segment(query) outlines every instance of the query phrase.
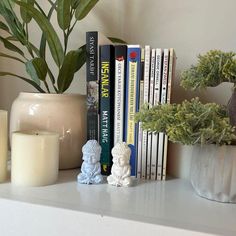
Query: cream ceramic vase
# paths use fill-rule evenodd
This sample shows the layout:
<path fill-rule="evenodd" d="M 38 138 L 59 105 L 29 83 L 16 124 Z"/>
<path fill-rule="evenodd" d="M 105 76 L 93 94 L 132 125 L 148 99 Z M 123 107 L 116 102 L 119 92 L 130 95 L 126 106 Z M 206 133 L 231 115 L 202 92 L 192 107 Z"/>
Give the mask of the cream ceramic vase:
<path fill-rule="evenodd" d="M 225 145 L 221 146 L 211 145 L 205 145 L 201 146 L 195 145 L 193 148 L 193 153 L 192 157 L 191 166 L 190 177 L 192 185 L 198 195 L 208 199 L 217 201 L 221 202 L 236 203 L 236 146 Z"/>
<path fill-rule="evenodd" d="M 20 93 L 13 103 L 12 105 L 10 117 L 10 134 L 15 131 L 25 130 L 23 131 L 32 130 L 45 130 L 59 133 L 60 144 L 59 167 L 61 169 L 67 169 L 79 167 L 82 162 L 82 147 L 86 141 L 86 97 L 82 95 L 68 94 L 54 94 L 32 93 Z"/>

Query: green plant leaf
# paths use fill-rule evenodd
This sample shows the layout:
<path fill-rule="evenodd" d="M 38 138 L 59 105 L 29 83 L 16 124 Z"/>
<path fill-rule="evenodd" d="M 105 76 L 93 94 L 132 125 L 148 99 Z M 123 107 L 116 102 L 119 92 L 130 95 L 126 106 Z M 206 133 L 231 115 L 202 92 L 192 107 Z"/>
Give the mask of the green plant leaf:
<path fill-rule="evenodd" d="M 79 53 L 77 62 L 76 67 L 76 71 L 74 72 L 76 72 L 85 64 L 86 60 L 86 45 L 81 46 L 78 50 L 78 54 Z"/>
<path fill-rule="evenodd" d="M 26 63 L 22 60 L 16 57 L 3 53 L 0 52 L 0 57 L 4 57 L 16 60 L 20 62 L 25 64 Z"/>
<path fill-rule="evenodd" d="M 4 47 L 10 50 L 18 53 L 24 57 L 24 54 L 22 50 L 21 50 L 16 46 L 10 42 L 6 39 L 0 36 L 0 41 L 2 41 L 4 45 Z"/>
<path fill-rule="evenodd" d="M 7 8 L 11 10 L 12 8 L 13 6 L 14 8 L 14 1 L 12 0 L 0 0 L 2 1 L 2 5 L 3 3 Z"/>
<path fill-rule="evenodd" d="M 0 72 L 0 76 L 13 76 L 21 79 L 22 80 L 23 80 L 30 84 L 38 90 L 39 92 L 44 93 L 46 92 L 37 84 L 33 81 L 24 77 L 18 75 L 13 73 L 7 72 Z"/>
<path fill-rule="evenodd" d="M 5 39 L 9 41 L 15 41 L 15 42 L 19 40 L 14 36 L 10 36 L 5 38 Z"/>
<path fill-rule="evenodd" d="M 71 0 L 58 0 L 57 14 L 57 18 L 58 22 L 59 25 L 62 30 L 66 30 L 69 27 L 71 19 L 70 12 Z"/>
<path fill-rule="evenodd" d="M 99 0 L 80 0 L 76 9 L 75 16 L 77 20 L 81 20 L 91 11 L 98 1 Z"/>
<path fill-rule="evenodd" d="M 74 10 L 75 9 L 77 8 L 80 1 L 81 0 L 71 0 L 71 6 Z"/>
<path fill-rule="evenodd" d="M 29 44 L 30 49 L 33 51 L 34 51 L 35 54 L 39 57 L 40 57 L 40 53 L 39 49 L 35 47 L 32 43 L 28 42 Z"/>
<path fill-rule="evenodd" d="M 119 43 L 126 44 L 128 43 L 118 38 L 112 37 L 107 37 L 114 43 Z"/>
<path fill-rule="evenodd" d="M 46 80 L 47 70 L 47 65 L 45 61 L 41 58 L 34 58 L 26 63 L 26 70 L 28 74 L 29 74 L 33 81 L 39 85 L 40 85 L 40 80 L 44 81 Z"/>
<path fill-rule="evenodd" d="M 41 37 L 40 44 L 40 56 L 45 59 L 46 47 L 46 38 L 44 33 L 43 32 Z M 47 16 L 47 19 L 50 21 L 53 11 L 56 9 L 56 3 L 54 3 L 50 9 Z"/>
<path fill-rule="evenodd" d="M 28 14 L 26 10 L 24 8 L 20 7 L 20 12 L 22 20 L 26 23 L 29 23 L 31 21 L 32 17 L 32 16 Z M 32 6 L 34 5 L 35 0 L 22 0 L 20 1 L 24 2 L 29 5 Z"/>
<path fill-rule="evenodd" d="M 0 22 L 0 29 L 4 30 L 5 31 L 10 32 L 8 26 L 6 24 L 1 21 Z"/>
<path fill-rule="evenodd" d="M 23 26 L 19 20 L 18 19 L 12 8 L 8 7 L 2 2 L 0 0 L 0 13 L 4 18 L 8 25 L 12 33 L 18 40 L 19 41 L 24 45 L 26 44 L 26 34 L 24 30 Z"/>
<path fill-rule="evenodd" d="M 45 36 L 47 41 L 53 58 L 56 64 L 60 67 L 63 61 L 64 57 L 63 50 L 60 40 L 53 27 L 49 21 L 43 14 L 33 7 L 28 5 L 25 3 L 17 1 L 16 3 L 20 6 L 27 10 L 28 14 L 32 16 L 34 20 L 35 20 L 43 32 Z"/>
<path fill-rule="evenodd" d="M 78 62 L 80 58 L 79 57 L 80 53 L 79 50 L 75 50 L 77 51 L 71 51 L 66 54 L 63 64 L 59 72 L 57 83 L 59 91 L 59 93 L 62 93 L 68 89 L 74 77 L 74 75 L 76 71 L 78 68 Z"/>

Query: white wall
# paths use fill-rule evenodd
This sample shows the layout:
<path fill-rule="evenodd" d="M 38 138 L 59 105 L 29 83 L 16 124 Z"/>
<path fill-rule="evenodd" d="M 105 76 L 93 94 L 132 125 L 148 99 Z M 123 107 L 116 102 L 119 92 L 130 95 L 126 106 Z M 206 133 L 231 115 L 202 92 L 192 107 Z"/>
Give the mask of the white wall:
<path fill-rule="evenodd" d="M 173 101 L 178 102 L 186 98 L 197 95 L 197 93 L 187 92 L 179 87 L 179 75 L 182 70 L 188 67 L 196 61 L 196 55 L 207 51 L 211 49 L 219 49 L 229 51 L 236 51 L 236 28 L 234 25 L 236 21 L 236 13 L 235 15 L 236 4 L 235 0 L 172 0 L 100 0 L 96 7 L 84 21 L 80 22 L 72 36 L 70 47 L 77 48 L 85 42 L 85 32 L 91 30 L 98 30 L 107 35 L 119 37 L 132 44 L 136 43 L 142 45 L 149 44 L 153 47 L 174 47 L 178 56 L 177 65 L 177 77 L 174 84 L 173 95 Z M 9 77 L 5 79 L 0 77 L 0 109 L 4 109 L 9 110 L 12 102 L 20 91 L 35 91 L 30 86 L 14 78 Z M 189 167 L 188 162 L 189 152 L 181 151 L 183 148 L 172 144 L 169 159 L 169 164 L 174 162 L 181 163 L 181 168 L 176 171 L 175 166 L 168 166 L 172 173 L 182 177 L 186 177 Z M 230 89 L 231 85 L 224 84 L 216 88 L 213 88 L 201 93 L 200 96 L 204 101 L 214 101 L 222 104 L 226 103 L 230 95 Z M 72 86 L 67 92 L 79 93 L 85 94 L 85 69 L 77 74 Z M 26 75 L 22 66 L 11 61 L 0 58 L 0 71 L 4 70 Z M 40 36 L 39 29 L 35 26 L 30 29 L 34 32 L 32 40 L 37 43 Z M 186 159 L 186 162 L 182 159 L 178 162 L 180 157 Z M 175 152 L 175 147 L 180 151 Z M 46 1 L 40 1 L 44 2 L 46 8 Z"/>

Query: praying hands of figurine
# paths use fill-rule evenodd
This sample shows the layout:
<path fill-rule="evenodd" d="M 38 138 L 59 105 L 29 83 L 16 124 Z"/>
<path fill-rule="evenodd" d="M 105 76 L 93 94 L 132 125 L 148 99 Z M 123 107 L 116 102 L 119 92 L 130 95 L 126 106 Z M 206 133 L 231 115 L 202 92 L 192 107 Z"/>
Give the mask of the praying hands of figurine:
<path fill-rule="evenodd" d="M 130 185 L 131 179 L 130 177 L 131 171 L 130 165 L 125 165 L 124 162 L 125 164 L 124 158 L 120 157 L 122 158 L 116 159 L 118 158 L 113 159 L 113 164 L 111 172 L 112 175 L 108 177 L 112 185 L 119 186 L 126 186 Z"/>
<path fill-rule="evenodd" d="M 100 159 L 101 148 L 97 142 L 96 140 L 89 140 L 83 148 L 82 150 L 83 152 L 83 158 L 84 162 L 82 164 L 81 169 L 81 173 L 78 175 L 77 179 L 79 183 L 86 184 L 97 184 L 102 182 L 103 178 L 101 174 L 101 166 L 99 161 Z"/>
<path fill-rule="evenodd" d="M 120 187 L 121 186 L 128 186 L 131 184 L 131 180 L 130 176 L 131 172 L 131 168 L 129 164 L 130 154 L 131 152 L 129 147 L 124 143 L 118 143 L 112 150 L 113 159 L 113 163 L 110 176 L 108 176 L 107 180 L 109 184 Z"/>
<path fill-rule="evenodd" d="M 98 162 L 90 155 L 91 156 L 87 157 L 87 161 L 82 163 L 81 169 L 81 173 L 78 178 L 79 182 L 82 183 L 88 184 L 99 183 L 102 181 L 101 170 L 101 166 L 99 162 Z"/>

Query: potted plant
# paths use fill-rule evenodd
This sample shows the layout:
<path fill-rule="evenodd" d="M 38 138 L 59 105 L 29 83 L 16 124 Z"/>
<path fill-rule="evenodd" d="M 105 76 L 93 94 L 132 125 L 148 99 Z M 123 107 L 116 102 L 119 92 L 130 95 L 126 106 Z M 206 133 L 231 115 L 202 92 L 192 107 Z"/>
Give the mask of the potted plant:
<path fill-rule="evenodd" d="M 40 129 L 56 131 L 60 134 L 60 169 L 77 167 L 81 164 L 82 146 L 85 142 L 86 134 L 86 120 L 85 116 L 86 112 L 85 96 L 69 94 L 63 94 L 70 86 L 75 74 L 82 66 L 86 60 L 86 47 L 83 45 L 73 50 L 68 51 L 68 45 L 71 34 L 76 24 L 87 16 L 99 0 L 47 0 L 50 7 L 47 12 L 44 10 L 42 1 L 34 0 L 0 0 L 0 11 L 3 21 L 0 21 L 0 29 L 5 36 L 0 35 L 0 40 L 9 52 L 14 52 L 14 54 L 0 52 L 1 57 L 7 58 L 22 64 L 26 68 L 29 78 L 11 72 L 1 71 L 0 76 L 13 76 L 25 81 L 32 85 L 40 93 L 21 93 L 12 106 L 10 126 L 11 131 L 26 129 Z M 29 30 L 31 22 L 35 21 L 42 33 L 38 45 L 31 42 L 31 37 L 34 32 Z M 53 67 L 48 61 L 48 57 L 52 58 L 57 69 L 53 71 Z M 55 29 L 58 25 L 61 31 L 63 36 L 61 40 Z M 53 19 L 53 14 L 57 15 L 57 20 Z M 112 38 L 113 42 L 118 39 Z"/>
<path fill-rule="evenodd" d="M 201 103 L 199 99 L 195 98 L 190 101 L 184 101 L 180 104 L 170 104 L 158 105 L 149 109 L 146 104 L 136 116 L 136 120 L 142 122 L 142 127 L 147 130 L 157 132 L 165 132 L 168 136 L 169 140 L 175 143 L 179 143 L 185 145 L 192 145 L 192 159 L 190 175 L 191 183 L 198 194 L 203 197 L 213 200 L 224 202 L 236 202 L 236 168 L 236 147 L 232 145 L 235 139 L 234 112 L 232 105 L 235 99 L 234 92 L 227 106 L 219 105 L 215 103 L 209 103 L 205 104 Z M 183 72 L 181 78 L 181 85 L 187 88 L 195 89 L 198 88 L 204 88 L 208 86 L 215 86 L 223 82 L 233 82 L 236 75 L 234 53 L 226 53 L 214 50 L 200 56 L 196 65 Z"/>

